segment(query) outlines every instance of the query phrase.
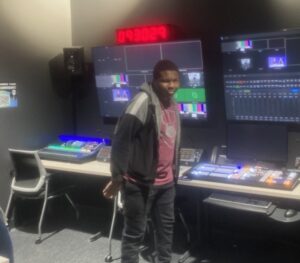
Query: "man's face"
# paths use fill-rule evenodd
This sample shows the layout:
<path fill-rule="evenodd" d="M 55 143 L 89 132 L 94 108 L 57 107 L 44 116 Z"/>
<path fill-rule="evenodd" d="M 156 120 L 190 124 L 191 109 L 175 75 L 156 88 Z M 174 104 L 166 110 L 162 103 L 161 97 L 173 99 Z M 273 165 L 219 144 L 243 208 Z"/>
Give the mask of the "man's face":
<path fill-rule="evenodd" d="M 169 70 L 165 70 L 167 71 L 162 71 L 160 72 L 160 76 L 156 81 L 155 79 L 156 90 L 158 95 L 160 99 L 165 100 L 169 100 L 173 96 L 180 85 L 179 77 L 179 73 L 177 71 Z"/>

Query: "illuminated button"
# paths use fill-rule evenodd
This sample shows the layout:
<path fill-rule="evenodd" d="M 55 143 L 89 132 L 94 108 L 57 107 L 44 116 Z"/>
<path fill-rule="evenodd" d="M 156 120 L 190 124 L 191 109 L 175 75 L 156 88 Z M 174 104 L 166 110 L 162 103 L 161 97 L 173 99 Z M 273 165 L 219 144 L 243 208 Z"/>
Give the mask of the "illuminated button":
<path fill-rule="evenodd" d="M 289 180 L 285 180 L 283 183 L 283 185 L 287 187 L 291 187 L 292 182 Z"/>

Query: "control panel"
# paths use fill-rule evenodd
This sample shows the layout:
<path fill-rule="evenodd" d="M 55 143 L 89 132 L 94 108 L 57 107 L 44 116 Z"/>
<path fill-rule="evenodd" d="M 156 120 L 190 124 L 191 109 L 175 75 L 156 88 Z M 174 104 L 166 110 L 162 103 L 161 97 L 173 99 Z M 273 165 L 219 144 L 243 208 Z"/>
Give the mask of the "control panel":
<path fill-rule="evenodd" d="M 73 136 L 61 135 L 57 141 L 49 144 L 45 147 L 39 151 L 39 156 L 44 159 L 48 159 L 52 160 L 72 162 L 78 163 L 87 161 L 93 159 L 97 154 L 100 148 L 106 143 L 105 139 L 99 138 L 94 138 L 79 136 Z"/>
<path fill-rule="evenodd" d="M 188 166 L 192 166 L 200 162 L 201 157 L 203 153 L 203 149 L 187 148 L 181 148 L 180 151 L 180 165 Z"/>
<path fill-rule="evenodd" d="M 210 181 L 226 183 L 246 185 L 250 186 L 272 188 L 286 190 L 293 190 L 298 183 L 299 171 L 295 170 L 281 170 L 269 169 L 265 167 L 257 165 L 222 165 L 207 163 L 199 163 L 183 174 L 183 179 L 206 180 Z"/>

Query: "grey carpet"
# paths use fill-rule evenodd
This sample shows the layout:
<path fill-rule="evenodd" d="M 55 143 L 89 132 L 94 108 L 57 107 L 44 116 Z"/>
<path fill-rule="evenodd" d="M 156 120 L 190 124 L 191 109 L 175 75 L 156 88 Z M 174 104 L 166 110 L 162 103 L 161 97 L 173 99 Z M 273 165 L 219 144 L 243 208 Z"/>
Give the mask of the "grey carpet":
<path fill-rule="evenodd" d="M 100 207 L 99 208 L 80 206 L 80 218 L 76 221 L 73 210 L 63 208 L 51 211 L 51 206 L 49 208 L 43 228 L 43 243 L 36 245 L 35 241 L 37 237 L 37 219 L 33 220 L 31 212 L 27 219 L 23 213 L 18 221 L 17 228 L 13 228 L 10 232 L 14 249 L 15 263 L 105 263 L 105 257 L 108 253 L 108 235 L 110 226 L 111 214 L 111 208 Z M 204 263 L 205 254 L 210 258 L 212 263 L 299 263 L 299 258 L 298 254 L 299 248 L 299 243 L 289 242 L 286 235 L 282 236 L 283 244 L 276 242 L 272 242 L 274 234 L 269 237 L 260 236 L 249 238 L 249 233 L 247 232 L 247 238 L 237 236 L 238 232 L 238 227 L 234 236 L 230 231 L 220 232 L 215 229 L 212 233 L 212 247 L 207 254 L 196 248 L 193 252 L 193 256 L 184 263 Z M 172 263 L 176 263 L 187 247 L 185 234 L 180 223 L 175 224 L 175 230 Z M 122 223 L 122 216 L 118 216 L 112 246 L 112 255 L 114 259 L 120 257 L 120 246 Z M 102 232 L 103 236 L 94 242 L 90 242 L 89 238 L 98 231 Z M 290 226 L 285 226 L 283 234 L 287 232 L 287 227 L 293 232 L 298 233 L 296 225 Z M 150 262 L 141 257 L 140 263 Z M 120 263 L 120 259 L 117 259 L 113 263 Z"/>
<path fill-rule="evenodd" d="M 11 234 L 14 250 L 15 263 L 101 263 L 105 262 L 105 257 L 108 253 L 108 236 L 110 225 L 112 211 L 111 203 L 105 207 L 105 203 L 100 207 L 96 207 L 78 206 L 80 213 L 79 221 L 75 219 L 74 212 L 70 207 L 61 205 L 58 203 L 51 203 L 46 212 L 43 228 L 42 244 L 34 244 L 37 237 L 37 219 L 39 215 L 34 209 L 28 212 L 29 208 L 23 213 L 19 207 L 20 212 L 16 214 L 16 228 L 11 228 Z M 120 253 L 121 236 L 123 221 L 121 215 L 117 216 L 115 231 L 113 236 L 112 253 L 112 258 L 120 258 Z M 179 231 L 178 233 L 179 237 L 175 237 L 175 240 L 179 240 L 174 247 L 174 252 L 172 262 L 178 262 L 179 258 L 186 248 L 185 236 Z M 89 238 L 99 231 L 103 233 L 102 237 L 93 242 L 89 242 Z M 150 262 L 141 257 L 140 263 Z M 196 262 L 193 257 L 185 263 Z M 120 259 L 118 259 L 112 262 L 120 263 Z M 22 201 L 22 207 L 25 205 Z"/>
<path fill-rule="evenodd" d="M 38 245 L 35 244 L 36 234 L 26 232 L 16 229 L 11 229 L 11 236 L 14 247 L 15 263 L 98 263 L 105 262 L 104 259 L 108 252 L 108 237 L 102 237 L 93 242 L 89 242 L 90 234 L 70 229 L 64 229 L 48 238 Z M 120 240 L 113 239 L 112 254 L 113 258 L 119 257 L 120 253 Z M 177 262 L 179 255 L 174 254 L 172 262 Z M 149 262 L 141 258 L 140 262 L 142 263 Z M 116 260 L 112 262 L 120 262 L 120 260 Z"/>
<path fill-rule="evenodd" d="M 41 244 L 35 244 L 35 239 L 37 238 L 37 234 L 23 229 L 17 229 L 15 228 L 11 230 L 11 236 L 13 243 L 14 249 L 15 263 L 100 263 L 105 262 L 104 258 L 108 253 L 108 238 L 104 236 L 93 242 L 90 242 L 91 233 L 84 232 L 73 229 L 65 228 L 53 234 L 49 233 L 45 233 L 43 236 L 44 240 Z M 120 255 L 120 238 L 116 239 L 113 239 L 112 248 L 112 254 L 113 258 L 118 258 Z M 180 255 L 174 253 L 173 256 L 172 262 L 178 262 Z M 150 262 L 141 257 L 140 263 Z M 193 257 L 185 262 L 196 262 Z M 120 260 L 119 259 L 112 261 L 118 263 Z"/>

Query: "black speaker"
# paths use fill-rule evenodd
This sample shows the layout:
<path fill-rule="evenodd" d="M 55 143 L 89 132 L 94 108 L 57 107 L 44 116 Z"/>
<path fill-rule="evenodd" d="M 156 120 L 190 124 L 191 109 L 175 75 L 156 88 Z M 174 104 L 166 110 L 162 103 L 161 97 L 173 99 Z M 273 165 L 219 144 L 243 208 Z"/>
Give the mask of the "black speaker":
<path fill-rule="evenodd" d="M 83 47 L 71 47 L 67 48 L 63 48 L 64 59 L 64 63 L 65 69 L 67 74 L 72 76 L 75 75 L 80 76 L 78 75 L 83 75 L 84 71 L 84 51 Z"/>

